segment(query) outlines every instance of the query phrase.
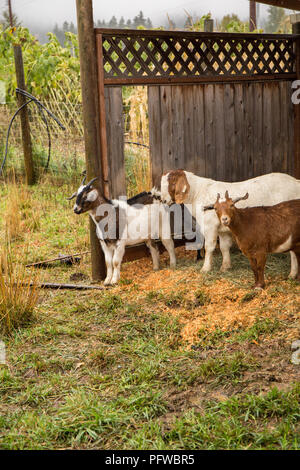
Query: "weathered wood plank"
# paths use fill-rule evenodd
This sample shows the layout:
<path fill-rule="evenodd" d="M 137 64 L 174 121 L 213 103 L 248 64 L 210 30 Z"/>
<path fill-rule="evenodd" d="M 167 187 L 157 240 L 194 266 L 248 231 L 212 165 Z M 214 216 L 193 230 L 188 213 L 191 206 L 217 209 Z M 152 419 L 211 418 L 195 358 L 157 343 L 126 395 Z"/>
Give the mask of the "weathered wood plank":
<path fill-rule="evenodd" d="M 244 109 L 243 88 L 243 84 L 236 84 L 235 89 L 235 124 L 236 146 L 236 154 L 237 158 L 236 163 L 236 172 L 235 177 L 233 181 L 239 181 L 243 180 L 243 176 L 244 172 L 243 168 L 244 162 L 244 148 L 245 144 L 244 139 Z"/>
<path fill-rule="evenodd" d="M 124 125 L 123 112 L 122 91 L 122 87 L 105 87 L 105 94 L 106 112 L 108 119 L 106 120 L 107 136 L 107 151 L 109 167 L 109 176 L 110 192 L 112 199 L 126 194 L 125 168 L 124 153 Z"/>
<path fill-rule="evenodd" d="M 161 115 L 161 111 L 160 86 L 148 86 L 148 105 L 149 127 L 150 158 L 151 160 L 152 184 L 154 186 L 159 187 L 160 185 L 161 176 L 163 172 L 163 158 L 162 141 L 161 122 L 162 120 Z"/>
<path fill-rule="evenodd" d="M 245 114 L 245 151 L 245 160 L 244 173 L 243 175 L 244 179 L 248 179 L 254 176 L 253 162 L 254 158 L 254 123 L 255 119 L 254 112 L 254 88 L 248 84 L 244 84 L 244 92 L 245 106 L 244 110 Z"/>
<path fill-rule="evenodd" d="M 281 115 L 287 114 L 285 112 L 286 103 L 280 101 L 280 89 L 279 84 L 273 84 L 272 95 L 272 171 L 277 172 L 282 172 L 283 149 L 284 145 L 281 139 Z"/>
<path fill-rule="evenodd" d="M 281 169 L 280 171 L 284 172 L 288 172 L 288 165 L 289 143 L 288 135 L 289 115 L 288 117 L 289 109 L 289 105 L 288 101 L 289 97 L 287 85 L 290 85 L 289 82 L 279 82 L 280 94 L 280 103 L 282 108 L 280 114 L 280 131 L 281 153 Z"/>
<path fill-rule="evenodd" d="M 221 85 L 216 85 L 215 88 L 215 101 L 214 114 L 215 136 L 216 168 L 216 174 L 215 178 L 219 180 L 224 181 L 226 177 L 226 165 L 225 142 L 225 123 L 226 117 L 224 114 L 224 87 Z"/>
<path fill-rule="evenodd" d="M 224 87 L 224 113 L 225 143 L 225 181 L 235 181 L 237 177 L 236 169 L 237 167 L 236 135 L 235 130 L 235 89 L 232 84 L 225 84 Z"/>
<path fill-rule="evenodd" d="M 181 86 L 175 86 L 173 87 L 169 87 L 171 92 L 172 119 L 172 123 L 171 144 L 172 151 L 173 165 L 171 168 L 177 169 L 185 167 L 185 149 L 184 145 L 185 127 L 184 123 L 185 119 L 184 98 L 186 98 L 187 90 L 183 90 Z"/>
<path fill-rule="evenodd" d="M 162 159 L 162 165 L 163 171 L 168 171 L 174 167 L 174 160 L 172 142 L 172 105 L 171 86 L 160 86 L 161 122 L 162 151 L 161 157 Z"/>
<path fill-rule="evenodd" d="M 272 84 L 265 84 L 263 88 L 263 150 L 264 172 L 266 174 L 272 172 L 272 127 L 273 123 L 272 108 Z"/>
<path fill-rule="evenodd" d="M 196 87 L 192 86 L 188 86 L 182 91 L 183 97 L 183 130 L 184 152 L 182 164 L 182 168 L 187 168 L 189 165 L 189 170 L 195 173 L 196 171 L 195 161 L 196 147 L 196 142 L 198 138 L 197 134 L 194 133 L 194 115 L 197 105 L 195 101 L 194 90 Z"/>
<path fill-rule="evenodd" d="M 205 140 L 206 162 L 206 176 L 210 178 L 215 178 L 216 172 L 216 149 L 215 144 L 214 107 L 214 92 L 215 90 L 214 85 L 209 84 L 204 86 L 204 111 L 205 133 Z"/>
<path fill-rule="evenodd" d="M 194 161 L 193 166 L 195 170 L 195 174 L 202 176 L 206 176 L 206 169 L 205 146 L 205 128 L 204 105 L 204 86 L 193 86 L 193 95 L 194 99 L 193 114 L 193 139 L 195 143 L 195 153 L 193 157 Z"/>
<path fill-rule="evenodd" d="M 293 164 L 295 176 L 300 179 L 300 104 L 294 104 L 294 123 L 293 127 L 294 141 L 293 145 L 294 147 L 294 164 Z M 295 68 L 297 76 L 297 80 L 300 80 L 300 35 L 299 37 L 300 29 L 300 22 L 293 25 L 293 31 L 295 31 L 299 34 L 295 43 L 295 51 L 296 59 Z"/>
<path fill-rule="evenodd" d="M 297 124 L 295 120 L 295 106 L 292 101 L 292 92 L 291 83 L 289 82 L 287 87 L 288 99 L 287 101 L 289 110 L 288 115 L 288 139 L 289 145 L 288 168 L 288 173 L 297 178 L 300 179 L 300 171 L 297 170 L 297 158 L 300 158 L 300 153 L 297 155 L 297 146 L 296 139 L 300 137 L 300 118 Z M 300 105 L 297 105 L 299 109 Z M 298 162 L 298 163 L 300 167 L 300 162 Z"/>
<path fill-rule="evenodd" d="M 253 85 L 254 89 L 254 109 L 253 113 L 254 125 L 254 150 L 253 173 L 254 176 L 261 176 L 264 172 L 263 157 L 264 159 L 263 150 L 263 95 L 263 83 L 256 83 Z"/>

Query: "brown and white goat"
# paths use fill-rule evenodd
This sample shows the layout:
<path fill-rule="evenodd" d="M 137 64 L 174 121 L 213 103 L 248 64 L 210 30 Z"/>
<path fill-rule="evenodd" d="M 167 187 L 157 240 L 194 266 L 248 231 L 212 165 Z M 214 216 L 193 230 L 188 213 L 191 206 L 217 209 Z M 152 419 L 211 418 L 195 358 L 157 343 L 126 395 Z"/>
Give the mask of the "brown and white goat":
<path fill-rule="evenodd" d="M 217 193 L 225 193 L 226 188 L 234 198 L 247 192 L 250 194 L 247 204 L 241 201 L 241 207 L 253 207 L 265 205 L 273 205 L 281 202 L 300 198 L 300 181 L 287 174 L 281 173 L 272 173 L 260 176 L 243 181 L 231 183 L 200 177 L 188 171 L 177 169 L 165 173 L 161 179 L 161 195 L 162 201 L 168 204 L 174 203 L 192 205 L 192 213 L 196 218 L 198 223 L 202 224 L 201 218 L 203 212 L 196 209 L 200 206 L 204 206 L 211 203 L 215 198 Z M 205 258 L 201 271 L 206 272 L 211 271 L 213 259 L 213 254 L 218 238 L 223 261 L 222 262 L 221 271 L 225 271 L 231 267 L 230 252 L 230 248 L 232 244 L 232 237 L 229 229 L 220 222 L 214 211 L 207 211 L 204 216 Z M 293 252 L 291 252 L 291 266 L 290 277 L 295 278 L 298 271 L 297 259 Z"/>
<path fill-rule="evenodd" d="M 236 240 L 239 247 L 245 256 L 249 259 L 255 278 L 255 288 L 262 288 L 265 286 L 264 275 L 267 253 L 280 253 L 293 251 L 298 260 L 298 267 L 297 280 L 300 282 L 300 199 L 287 201 L 271 206 L 266 206 L 242 208 L 237 208 L 235 205 L 238 201 L 248 199 L 248 193 L 242 197 L 231 199 L 227 190 L 225 194 L 225 199 L 220 199 L 219 193 L 215 204 L 210 206 L 205 206 L 203 210 L 214 209 L 221 223 L 230 229 Z"/>
<path fill-rule="evenodd" d="M 104 284 L 108 285 L 117 283 L 120 277 L 120 269 L 126 246 L 132 245 L 144 242 L 149 248 L 152 258 L 154 271 L 159 269 L 159 251 L 157 246 L 155 240 L 159 238 L 167 250 L 170 257 L 170 265 L 172 268 L 176 266 L 176 258 L 173 239 L 170 234 L 170 227 L 169 218 L 163 213 L 168 209 L 161 202 L 159 197 L 154 189 L 150 192 L 144 192 L 128 200 L 109 200 L 103 196 L 100 192 L 93 184 L 98 178 L 95 178 L 85 185 L 85 178 L 79 188 L 69 199 L 77 198 L 74 207 L 74 211 L 77 215 L 88 211 L 96 226 L 96 233 L 104 253 L 107 271 L 107 275 Z M 157 204 L 162 214 L 161 221 L 158 225 L 157 232 L 157 236 L 153 239 L 151 229 L 151 205 Z M 112 229 L 108 234 L 107 229 Z"/>

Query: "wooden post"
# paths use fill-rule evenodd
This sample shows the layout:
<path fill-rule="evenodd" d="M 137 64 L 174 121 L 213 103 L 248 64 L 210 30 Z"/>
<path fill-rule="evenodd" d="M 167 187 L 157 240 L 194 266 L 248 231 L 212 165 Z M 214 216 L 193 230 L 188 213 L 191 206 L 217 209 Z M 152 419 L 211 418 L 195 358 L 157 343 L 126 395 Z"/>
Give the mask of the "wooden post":
<path fill-rule="evenodd" d="M 32 148 L 29 119 L 27 107 L 25 106 L 20 112 L 22 138 L 24 158 L 24 162 L 26 179 L 26 183 L 29 185 L 33 185 L 35 182 L 35 176 L 33 159 L 32 152 Z M 14 48 L 14 56 L 15 66 L 17 85 L 19 89 L 25 90 L 25 81 L 23 59 L 21 46 L 17 44 Z M 12 11 L 11 0 L 8 0 L 8 6 L 10 23 L 11 29 L 14 26 L 13 21 L 13 15 Z M 20 108 L 26 101 L 26 98 L 22 95 L 18 94 L 17 99 Z"/>
<path fill-rule="evenodd" d="M 249 6 L 250 10 L 249 21 L 249 28 L 250 32 L 254 32 L 253 31 L 258 28 L 257 27 L 256 8 L 256 1 L 250 0 L 250 4 Z"/>
<path fill-rule="evenodd" d="M 210 18 L 206 18 L 204 21 L 204 32 L 213 32 L 214 28 L 214 20 Z"/>
<path fill-rule="evenodd" d="M 30 130 L 30 126 L 28 112 L 26 105 L 20 112 L 21 124 L 22 137 L 24 158 L 26 181 L 27 185 L 33 185 L 36 179 L 35 176 L 34 165 L 32 151 L 32 146 Z M 21 46 L 17 45 L 14 48 L 14 54 L 16 75 L 18 88 L 25 90 L 25 82 L 23 62 L 22 51 Z M 26 101 L 26 99 L 22 94 L 18 94 L 17 98 L 19 106 L 23 105 Z"/>
<path fill-rule="evenodd" d="M 294 144 L 295 166 L 295 177 L 300 179 L 300 104 L 294 104 Z M 296 68 L 297 80 L 300 80 L 300 26 L 300 22 L 297 22 L 292 25 L 292 30 L 293 34 L 298 34 L 299 36 L 296 40 L 295 50 L 296 60 Z"/>
<path fill-rule="evenodd" d="M 100 120 L 99 111 L 98 82 L 96 56 L 96 47 L 94 29 L 92 0 L 76 0 L 77 13 L 78 35 L 80 59 L 81 82 L 82 94 L 83 115 L 85 146 L 87 176 L 88 180 L 98 176 L 99 180 L 95 183 L 101 191 L 103 190 L 101 160 L 100 130 L 99 127 Z M 104 257 L 99 241 L 97 237 L 94 223 L 90 218 L 90 240 L 91 246 L 92 276 L 94 280 L 104 279 L 106 273 Z"/>

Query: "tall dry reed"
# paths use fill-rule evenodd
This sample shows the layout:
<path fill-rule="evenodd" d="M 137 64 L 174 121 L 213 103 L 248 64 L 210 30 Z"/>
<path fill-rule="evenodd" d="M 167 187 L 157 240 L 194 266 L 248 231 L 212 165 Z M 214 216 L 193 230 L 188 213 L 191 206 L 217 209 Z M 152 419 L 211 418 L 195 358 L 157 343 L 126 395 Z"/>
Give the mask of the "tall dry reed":
<path fill-rule="evenodd" d="M 33 319 L 35 308 L 38 300 L 37 277 L 30 276 L 26 271 L 25 266 L 20 263 L 13 260 L 10 243 L 8 241 L 5 248 L 3 248 L 0 254 L 0 333 L 5 334 L 10 334 L 14 330 L 26 325 Z"/>

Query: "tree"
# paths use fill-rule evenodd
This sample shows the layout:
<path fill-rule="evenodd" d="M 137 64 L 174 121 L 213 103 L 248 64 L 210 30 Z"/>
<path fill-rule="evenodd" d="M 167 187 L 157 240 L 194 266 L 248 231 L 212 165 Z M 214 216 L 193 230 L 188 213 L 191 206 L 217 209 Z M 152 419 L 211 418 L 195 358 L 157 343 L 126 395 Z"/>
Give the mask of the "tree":
<path fill-rule="evenodd" d="M 129 19 L 128 18 L 126 25 L 127 28 L 130 29 L 132 28 L 132 21 Z"/>
<path fill-rule="evenodd" d="M 57 23 L 56 23 L 54 28 L 53 31 L 54 34 L 58 40 L 60 44 L 61 45 L 63 46 L 64 45 L 65 37 L 65 32 L 60 28 L 59 27 Z"/>
<path fill-rule="evenodd" d="M 107 27 L 106 24 L 105 20 L 97 20 L 96 25 L 97 28 L 103 28 Z"/>
<path fill-rule="evenodd" d="M 77 31 L 73 22 L 71 22 L 69 26 L 69 32 L 73 33 L 77 33 Z"/>
<path fill-rule="evenodd" d="M 268 17 L 265 25 L 265 29 L 267 33 L 273 33 L 278 32 L 284 28 L 284 24 L 286 16 L 285 14 L 285 10 L 283 8 L 279 8 L 274 6 L 270 6 L 268 9 Z"/>
<path fill-rule="evenodd" d="M 112 29 L 116 29 L 118 27 L 118 23 L 116 17 L 113 15 L 111 19 L 108 24 L 108 27 Z"/>
<path fill-rule="evenodd" d="M 2 13 L 2 18 L 0 18 L 0 24 L 4 25 L 3 26 L 3 29 L 9 28 L 11 26 L 10 22 L 10 18 L 8 6 L 7 7 Z M 12 22 L 15 27 L 17 27 L 21 26 L 21 23 L 18 18 L 16 14 L 13 14 L 12 17 Z"/>
<path fill-rule="evenodd" d="M 139 26 L 143 26 L 146 27 L 146 20 L 142 11 L 140 11 L 138 15 L 134 17 L 133 22 L 133 26 L 135 29 L 139 27 Z"/>
<path fill-rule="evenodd" d="M 121 16 L 118 27 L 121 29 L 124 29 L 125 27 L 125 21 L 123 16 Z"/>
<path fill-rule="evenodd" d="M 146 24 L 145 25 L 147 29 L 152 29 L 153 27 L 151 19 L 148 17 L 146 21 Z M 175 22 L 174 24 L 174 30 L 175 28 Z"/>
<path fill-rule="evenodd" d="M 227 31 L 228 25 L 233 23 L 234 22 L 241 23 L 241 21 L 237 14 L 230 14 L 232 15 L 226 14 L 222 19 L 220 23 L 220 31 Z"/>
<path fill-rule="evenodd" d="M 63 30 L 64 32 L 68 32 L 69 30 L 69 23 L 66 21 L 64 21 L 63 26 Z"/>

